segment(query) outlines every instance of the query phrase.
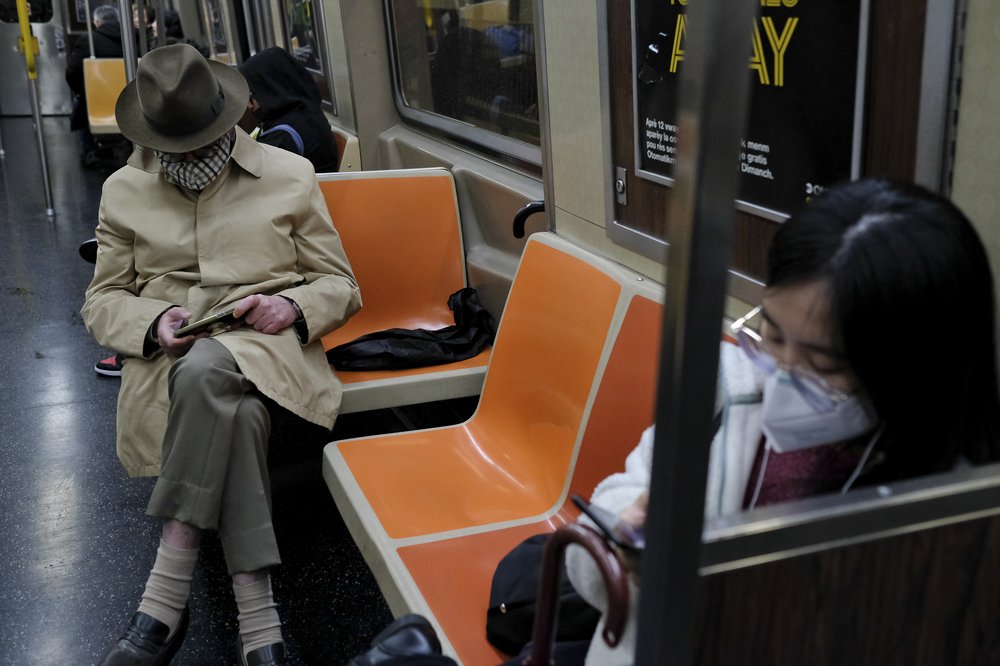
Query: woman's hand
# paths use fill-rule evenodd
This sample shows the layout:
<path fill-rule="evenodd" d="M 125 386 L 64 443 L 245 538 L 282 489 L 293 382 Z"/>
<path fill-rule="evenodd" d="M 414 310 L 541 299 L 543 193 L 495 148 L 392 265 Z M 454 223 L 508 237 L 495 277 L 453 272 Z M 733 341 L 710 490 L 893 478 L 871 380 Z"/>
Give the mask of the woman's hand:
<path fill-rule="evenodd" d="M 642 529 L 645 522 L 649 496 L 648 491 L 643 491 L 637 498 L 634 503 L 626 508 L 619 514 L 621 519 L 625 522 L 638 529 Z"/>
<path fill-rule="evenodd" d="M 619 515 L 622 522 L 641 532 L 645 524 L 648 502 L 648 491 L 643 491 L 632 504 L 625 508 Z M 621 549 L 621 560 L 624 567 L 629 572 L 638 576 L 640 573 L 641 553 L 637 551 Z"/>

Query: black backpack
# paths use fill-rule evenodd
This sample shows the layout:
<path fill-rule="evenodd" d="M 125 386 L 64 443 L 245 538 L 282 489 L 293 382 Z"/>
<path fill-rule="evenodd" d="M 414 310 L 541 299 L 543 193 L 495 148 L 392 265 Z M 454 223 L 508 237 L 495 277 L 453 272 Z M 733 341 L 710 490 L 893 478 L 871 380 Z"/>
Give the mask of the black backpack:
<path fill-rule="evenodd" d="M 531 641 L 544 545 L 550 534 L 546 533 L 532 536 L 519 544 L 500 561 L 493 575 L 486 626 L 487 638 L 491 645 L 508 655 L 517 655 Z M 564 571 L 560 566 L 557 642 L 572 641 L 590 641 L 596 631 L 601 615 L 599 611 L 588 603 L 574 590 Z"/>

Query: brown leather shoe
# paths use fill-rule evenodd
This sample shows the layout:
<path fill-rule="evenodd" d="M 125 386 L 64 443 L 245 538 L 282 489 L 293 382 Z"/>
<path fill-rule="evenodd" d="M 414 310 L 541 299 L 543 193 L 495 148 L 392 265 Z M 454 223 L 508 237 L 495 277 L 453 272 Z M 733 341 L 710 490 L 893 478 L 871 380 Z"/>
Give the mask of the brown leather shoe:
<path fill-rule="evenodd" d="M 123 634 L 104 657 L 98 666 L 167 666 L 181 645 L 185 637 L 189 619 L 189 610 L 185 608 L 181 616 L 179 625 L 173 635 L 168 637 L 169 627 L 165 624 L 143 612 L 136 612 Z"/>
<path fill-rule="evenodd" d="M 252 650 L 245 656 L 244 655 L 241 635 L 237 635 L 236 644 L 236 653 L 239 666 L 283 666 L 288 664 L 286 652 L 285 643 L 281 641 Z"/>

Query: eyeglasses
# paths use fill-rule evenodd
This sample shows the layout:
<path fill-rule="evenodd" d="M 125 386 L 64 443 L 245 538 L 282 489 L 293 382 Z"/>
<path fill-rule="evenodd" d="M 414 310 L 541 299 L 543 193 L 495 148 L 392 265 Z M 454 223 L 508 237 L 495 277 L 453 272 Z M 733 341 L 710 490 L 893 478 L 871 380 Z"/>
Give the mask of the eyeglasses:
<path fill-rule="evenodd" d="M 157 156 L 162 162 L 169 163 L 176 163 L 184 161 L 187 155 L 192 155 L 198 159 L 204 159 L 212 156 L 216 149 L 218 141 L 195 150 L 180 153 L 176 153 L 156 151 Z"/>
<path fill-rule="evenodd" d="M 787 366 L 779 362 L 770 348 L 759 334 L 747 326 L 748 322 L 759 314 L 763 307 L 759 306 L 731 324 L 730 329 L 737 340 L 741 349 L 751 361 L 765 374 L 771 375 L 781 368 L 786 371 L 793 386 L 818 412 L 827 413 L 834 410 L 839 403 L 848 399 L 849 395 L 830 386 L 828 382 L 811 370 L 797 366 Z"/>

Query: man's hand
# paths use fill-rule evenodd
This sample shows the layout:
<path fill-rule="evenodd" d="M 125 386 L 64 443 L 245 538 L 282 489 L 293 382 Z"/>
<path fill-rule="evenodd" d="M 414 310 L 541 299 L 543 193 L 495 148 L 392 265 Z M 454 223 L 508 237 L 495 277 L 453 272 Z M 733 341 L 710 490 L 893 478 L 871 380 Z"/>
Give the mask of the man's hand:
<path fill-rule="evenodd" d="M 167 355 L 173 358 L 179 358 L 186 353 L 197 339 L 208 336 L 207 332 L 194 336 L 184 336 L 179 338 L 175 337 L 174 332 L 185 324 L 191 315 L 189 311 L 182 307 L 174 307 L 164 312 L 158 320 L 156 328 L 156 337 L 159 345 Z"/>
<path fill-rule="evenodd" d="M 295 307 L 290 301 L 283 297 L 257 294 L 246 297 L 237 303 L 234 311 L 234 315 L 256 330 L 266 334 L 275 334 L 292 325 L 299 315 Z"/>

